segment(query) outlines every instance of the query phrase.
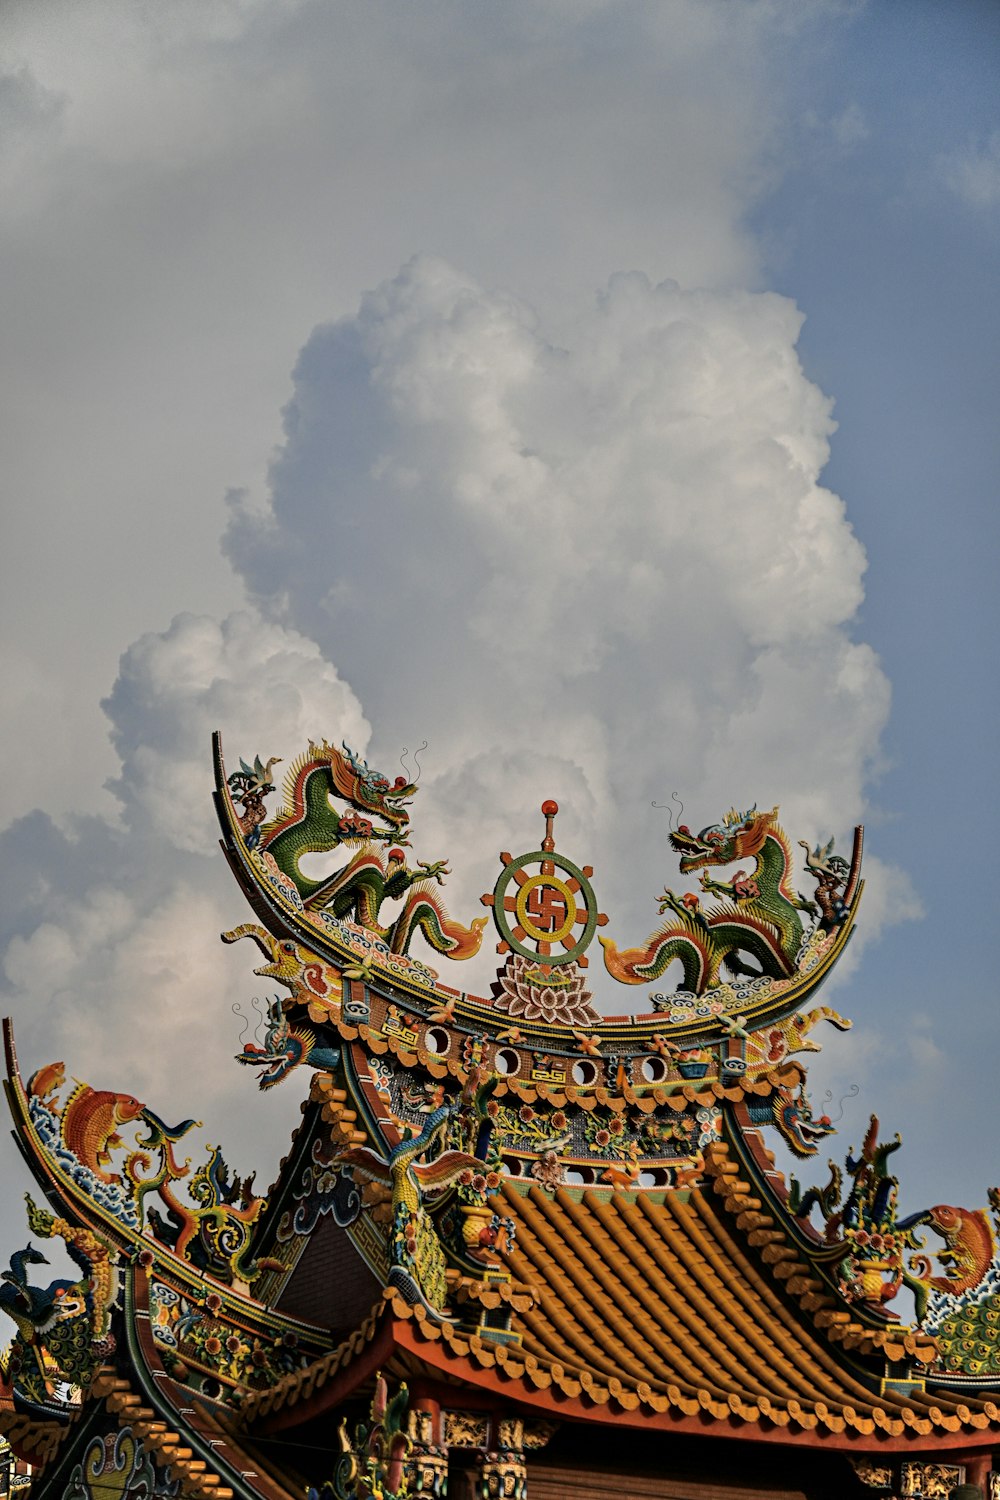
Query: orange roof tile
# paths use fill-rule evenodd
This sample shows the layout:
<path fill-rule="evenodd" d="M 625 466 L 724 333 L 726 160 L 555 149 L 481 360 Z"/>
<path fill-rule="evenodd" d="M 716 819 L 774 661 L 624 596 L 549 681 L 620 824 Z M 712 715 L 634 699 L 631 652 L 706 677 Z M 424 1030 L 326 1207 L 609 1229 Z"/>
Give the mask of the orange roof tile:
<path fill-rule="evenodd" d="M 878 1394 L 879 1370 L 805 1320 L 781 1273 L 789 1259 L 764 1263 L 711 1189 L 669 1194 L 656 1201 L 650 1194 L 556 1191 L 506 1181 L 500 1208 L 516 1222 L 516 1244 L 505 1258 L 519 1288 L 535 1291 L 512 1301 L 520 1344 L 498 1344 L 465 1327 L 438 1322 L 388 1292 L 362 1326 L 334 1352 L 244 1403 L 244 1419 L 251 1427 L 294 1424 L 299 1402 L 310 1410 L 346 1399 L 374 1359 L 405 1348 L 437 1373 L 503 1389 L 506 1398 L 600 1417 L 600 1410 L 660 1426 L 717 1423 L 734 1435 L 750 1426 L 758 1436 L 918 1448 L 933 1433 L 936 1447 L 952 1433 L 974 1442 L 977 1433 L 1000 1428 L 1000 1411 L 991 1401 L 957 1401 L 941 1393 Z M 465 1287 L 466 1305 L 476 1300 L 475 1287 Z"/>

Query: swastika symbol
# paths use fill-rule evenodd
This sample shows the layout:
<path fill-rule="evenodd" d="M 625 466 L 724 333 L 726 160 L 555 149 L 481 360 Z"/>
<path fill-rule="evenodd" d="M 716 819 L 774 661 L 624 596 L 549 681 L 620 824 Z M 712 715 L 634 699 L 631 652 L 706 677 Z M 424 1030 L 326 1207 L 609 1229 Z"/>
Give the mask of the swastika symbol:
<path fill-rule="evenodd" d="M 553 932 L 565 925 L 567 914 L 567 904 L 562 895 L 553 887 L 546 885 L 538 885 L 531 890 L 527 899 L 527 911 L 535 921 L 535 925 L 542 930 Z"/>

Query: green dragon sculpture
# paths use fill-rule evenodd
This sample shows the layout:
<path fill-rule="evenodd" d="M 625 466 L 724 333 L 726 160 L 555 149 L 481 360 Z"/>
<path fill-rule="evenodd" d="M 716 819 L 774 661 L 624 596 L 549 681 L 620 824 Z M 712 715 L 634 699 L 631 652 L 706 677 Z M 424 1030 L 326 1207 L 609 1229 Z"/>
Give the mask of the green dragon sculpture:
<path fill-rule="evenodd" d="M 305 854 L 327 852 L 343 844 L 378 840 L 405 844 L 409 818 L 406 806 L 417 788 L 402 775 L 392 783 L 382 774 L 373 770 L 344 744 L 342 751 L 324 741 L 321 745 L 311 743 L 307 752 L 295 759 L 285 777 L 283 806 L 275 817 L 260 828 L 259 846 L 295 884 L 303 899 L 315 898 L 327 882 L 302 873 L 299 862 Z M 337 812 L 329 798 L 337 797 L 350 804 L 351 812 Z M 242 774 L 237 771 L 229 779 L 231 785 Z"/>
<path fill-rule="evenodd" d="M 342 752 L 324 741 L 293 761 L 285 781 L 283 806 L 273 819 L 254 828 L 247 841 L 293 882 L 307 909 L 329 911 L 340 920 L 351 920 L 386 943 L 392 952 L 405 954 L 418 931 L 435 951 L 457 960 L 477 954 L 487 918 L 477 918 L 467 927 L 452 919 L 431 885 L 449 874 L 446 861 L 406 863 L 403 851 L 410 818 L 405 806 L 418 789 L 402 775 L 393 782 L 372 769 L 345 745 Z M 357 846 L 346 865 L 324 877 L 315 879 L 302 871 L 301 859 L 311 853 L 330 853 L 344 845 Z M 390 924 L 379 922 L 381 909 L 385 901 L 404 900 L 403 908 Z M 227 778 L 233 795 L 245 796 L 246 769 Z M 350 804 L 347 811 L 337 812 L 330 798 L 338 798 Z M 268 775 L 273 758 L 261 770 L 257 780 Z M 396 845 L 385 852 L 378 844 Z"/>
<path fill-rule="evenodd" d="M 445 862 L 419 863 L 413 870 L 406 865 L 402 848 L 391 848 L 385 856 L 370 847 L 360 849 L 343 869 L 332 876 L 306 905 L 310 907 L 320 904 L 339 918 L 352 920 L 384 941 L 393 953 L 407 953 L 414 935 L 419 931 L 434 950 L 455 959 L 470 958 L 478 952 L 487 917 L 475 918 L 468 928 L 453 919 L 430 886 L 431 880 L 441 884 L 448 871 Z M 403 909 L 390 924 L 380 924 L 379 917 L 384 900 L 404 899 Z"/>
<path fill-rule="evenodd" d="M 647 983 L 659 978 L 674 959 L 679 959 L 684 969 L 680 987 L 698 996 L 720 985 L 723 966 L 731 976 L 786 978 L 793 974 L 806 932 L 801 913 L 819 917 L 820 907 L 791 888 L 792 856 L 788 838 L 777 822 L 778 807 L 769 811 L 729 812 L 721 823 L 707 826 L 695 837 L 684 824 L 669 835 L 672 848 L 680 854 L 681 873 L 700 871 L 701 891 L 722 898 L 704 910 L 696 893 L 679 896 L 667 887 L 657 902 L 661 913 L 670 912 L 669 920 L 651 935 L 644 947 L 619 951 L 611 939 L 601 936 L 607 971 L 620 981 L 631 984 Z M 738 871 L 730 882 L 712 879 L 707 868 L 753 859 L 753 871 Z M 760 967 L 748 965 L 740 954 L 748 954 Z"/>

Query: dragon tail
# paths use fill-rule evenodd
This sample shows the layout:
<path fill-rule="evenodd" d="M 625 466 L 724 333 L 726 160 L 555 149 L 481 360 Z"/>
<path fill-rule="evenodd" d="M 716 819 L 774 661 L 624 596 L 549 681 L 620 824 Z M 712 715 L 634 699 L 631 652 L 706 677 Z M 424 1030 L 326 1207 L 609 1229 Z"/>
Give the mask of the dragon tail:
<path fill-rule="evenodd" d="M 711 950 L 699 933 L 683 929 L 670 922 L 652 935 L 644 948 L 618 950 L 613 940 L 602 935 L 600 939 L 604 952 L 605 967 L 612 976 L 623 983 L 638 984 L 652 982 L 660 977 L 673 959 L 679 958 L 684 966 L 684 988 L 700 994 L 714 976 Z"/>
<path fill-rule="evenodd" d="M 487 917 L 475 918 L 468 928 L 450 917 L 446 909 L 434 893 L 426 887 L 413 887 L 401 914 L 393 926 L 391 944 L 393 952 L 406 953 L 415 933 L 419 930 L 432 948 L 454 960 L 468 959 L 476 955 L 480 947 Z"/>

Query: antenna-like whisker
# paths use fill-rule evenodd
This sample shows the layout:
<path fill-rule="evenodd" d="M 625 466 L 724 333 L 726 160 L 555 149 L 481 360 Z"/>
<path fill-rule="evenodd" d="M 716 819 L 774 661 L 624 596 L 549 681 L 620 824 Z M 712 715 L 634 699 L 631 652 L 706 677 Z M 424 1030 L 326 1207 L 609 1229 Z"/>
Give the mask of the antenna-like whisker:
<path fill-rule="evenodd" d="M 671 832 L 676 831 L 674 820 L 675 811 L 667 804 L 660 804 L 654 800 L 650 805 L 657 810 L 667 810 L 670 815 L 670 826 Z M 684 804 L 680 799 L 677 792 L 675 791 L 671 793 L 671 801 L 677 804 L 676 814 L 677 818 L 677 826 L 679 826 L 684 810 Z"/>

